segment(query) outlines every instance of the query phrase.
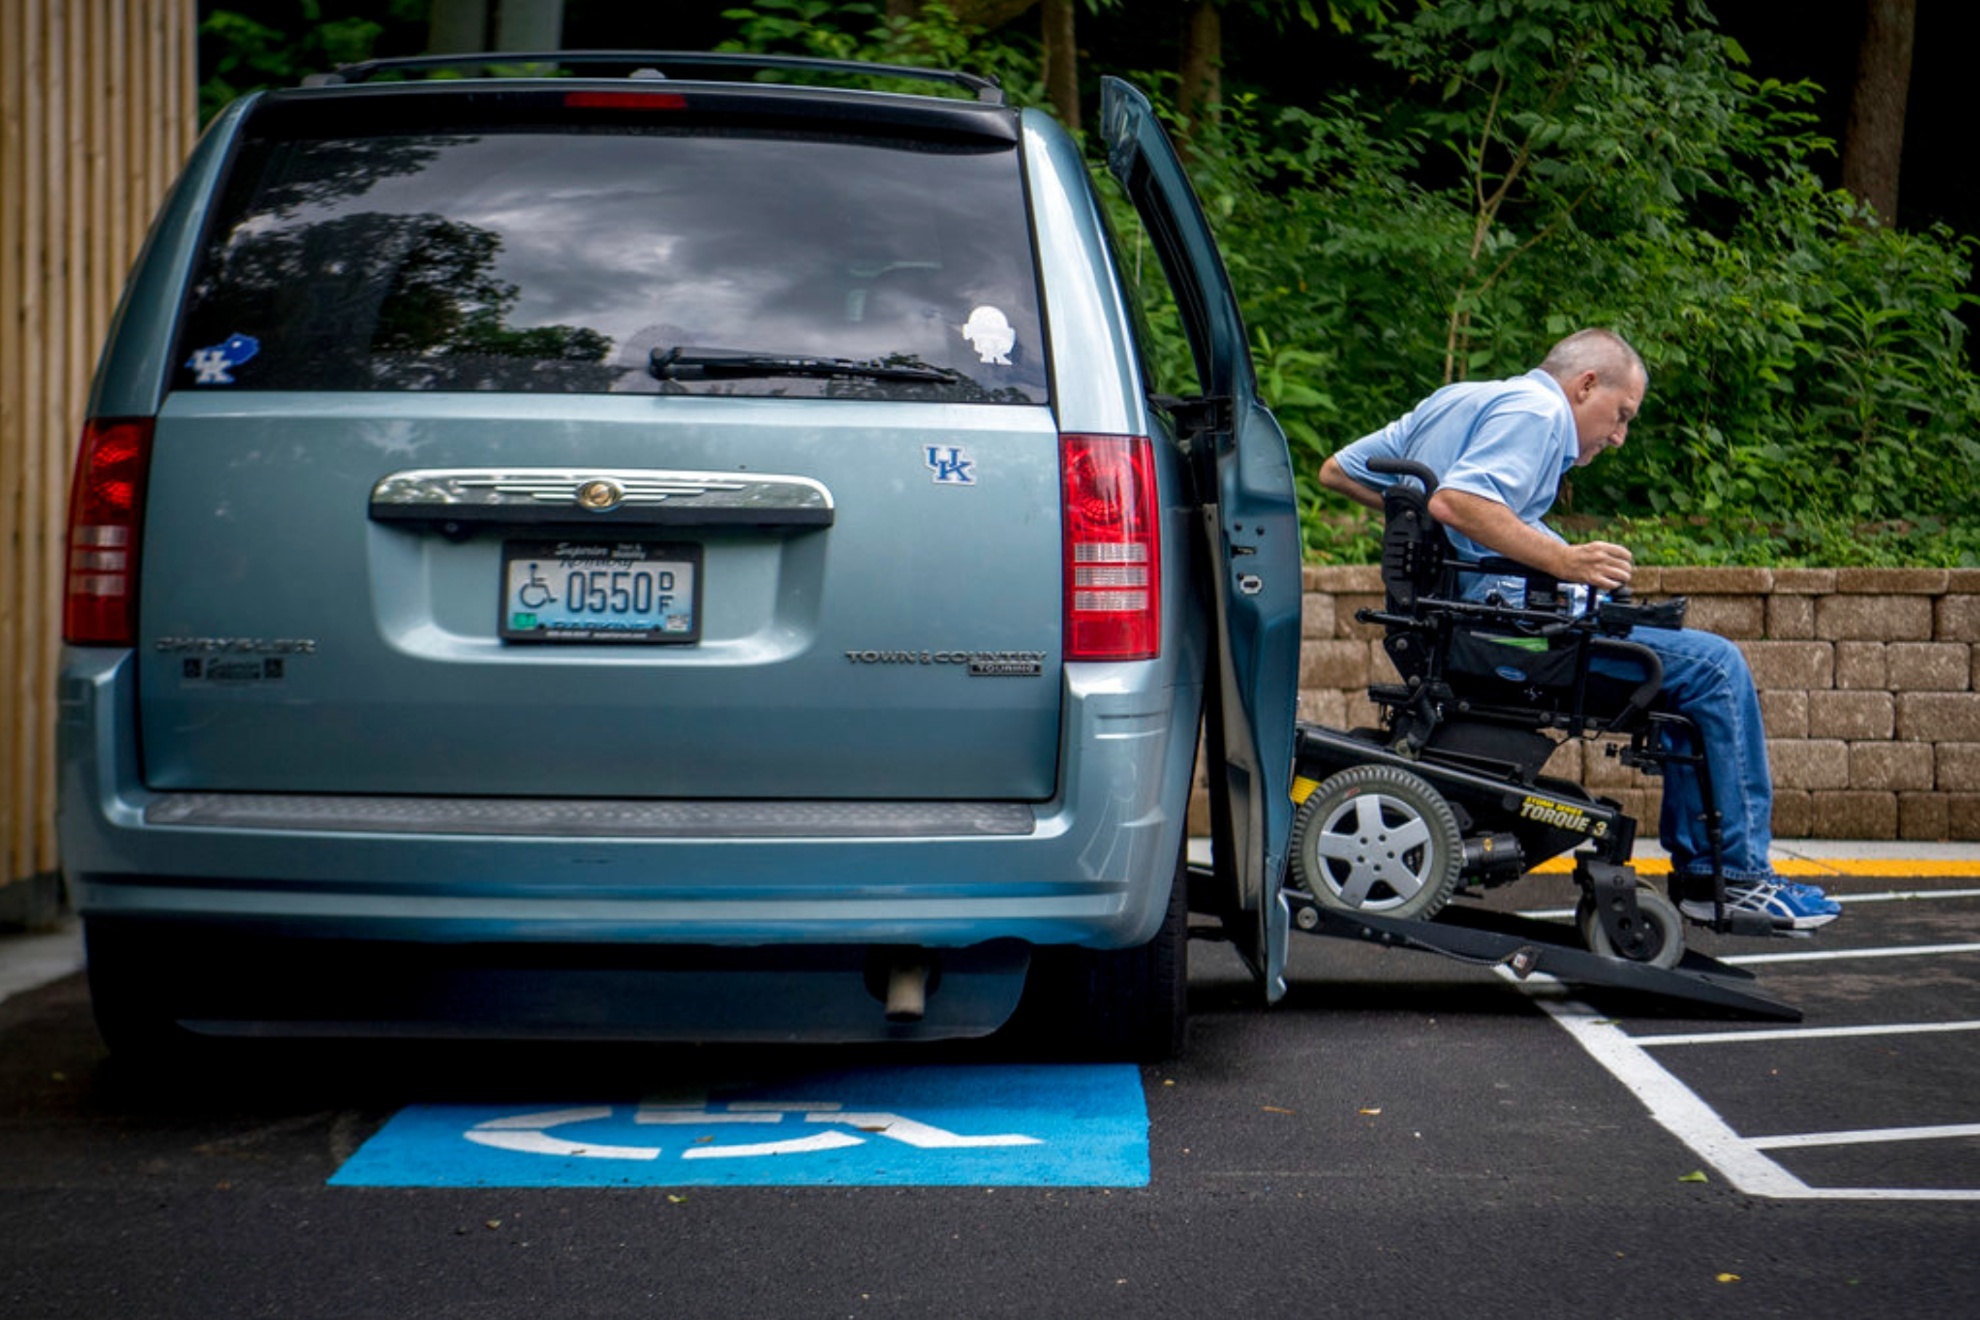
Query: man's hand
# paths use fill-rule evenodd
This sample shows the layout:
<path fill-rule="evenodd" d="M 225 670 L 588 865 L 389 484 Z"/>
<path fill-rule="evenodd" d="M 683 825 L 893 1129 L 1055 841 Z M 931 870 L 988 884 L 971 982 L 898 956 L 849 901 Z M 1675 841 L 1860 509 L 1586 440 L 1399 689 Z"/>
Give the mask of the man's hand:
<path fill-rule="evenodd" d="M 1429 501 L 1433 517 L 1497 554 L 1551 574 L 1562 582 L 1585 584 L 1604 591 L 1628 584 L 1633 570 L 1633 556 L 1626 547 L 1602 541 L 1571 546 L 1522 522 L 1505 504 L 1468 493 L 1440 488 Z"/>
<path fill-rule="evenodd" d="M 1597 541 L 1563 547 L 1568 571 L 1555 574 L 1563 581 L 1587 584 L 1601 590 L 1612 590 L 1630 583 L 1633 569 L 1633 556 L 1627 548 L 1615 544 Z"/>

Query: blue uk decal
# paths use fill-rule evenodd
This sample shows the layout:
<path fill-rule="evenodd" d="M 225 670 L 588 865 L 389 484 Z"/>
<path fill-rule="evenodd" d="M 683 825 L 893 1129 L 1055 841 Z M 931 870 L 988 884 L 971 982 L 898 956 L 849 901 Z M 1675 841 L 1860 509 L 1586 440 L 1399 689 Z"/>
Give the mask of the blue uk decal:
<path fill-rule="evenodd" d="M 975 485 L 974 464 L 962 447 L 953 445 L 944 447 L 931 445 L 925 447 L 925 464 L 932 471 L 934 484 Z"/>
<path fill-rule="evenodd" d="M 256 338 L 236 333 L 218 345 L 197 350 L 185 365 L 196 373 L 195 384 L 231 384 L 236 382 L 231 371 L 247 362 L 258 354 L 260 346 Z"/>

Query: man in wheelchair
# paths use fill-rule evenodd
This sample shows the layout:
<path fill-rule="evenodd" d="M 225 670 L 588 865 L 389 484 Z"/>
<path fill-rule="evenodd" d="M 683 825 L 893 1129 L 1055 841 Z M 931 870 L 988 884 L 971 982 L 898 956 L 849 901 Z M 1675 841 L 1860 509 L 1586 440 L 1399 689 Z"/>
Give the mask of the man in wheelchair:
<path fill-rule="evenodd" d="M 1387 607 L 1362 616 L 1386 627 L 1385 646 L 1405 683 L 1370 688 L 1384 715 L 1384 729 L 1302 737 L 1302 786 L 1326 776 L 1300 808 L 1294 846 L 1294 872 L 1321 904 L 1406 917 L 1432 916 L 1459 884 L 1504 881 L 1568 847 L 1594 842 L 1576 876 L 1585 888 L 1580 920 L 1591 949 L 1668 964 L 1683 952 L 1677 912 L 1649 889 L 1612 903 L 1616 886 L 1636 887 L 1627 867 L 1635 826 L 1613 803 L 1537 774 L 1556 744 L 1549 734 L 1628 737 L 1606 752 L 1665 780 L 1659 835 L 1672 860 L 1671 897 L 1685 918 L 1737 934 L 1805 934 L 1835 919 L 1841 908 L 1816 888 L 1782 881 L 1770 867 L 1772 787 L 1758 698 L 1743 656 L 1729 640 L 1682 627 L 1683 600 L 1645 607 L 1628 600 L 1633 557 L 1625 547 L 1600 541 L 1571 546 L 1543 523 L 1564 473 L 1623 443 L 1649 383 L 1641 357 L 1616 333 L 1586 328 L 1560 341 L 1537 369 L 1510 380 L 1446 385 L 1400 419 L 1326 459 L 1319 478 L 1326 487 L 1386 514 L 1383 565 Z M 1627 921 L 1601 915 L 1603 904 L 1627 911 Z"/>

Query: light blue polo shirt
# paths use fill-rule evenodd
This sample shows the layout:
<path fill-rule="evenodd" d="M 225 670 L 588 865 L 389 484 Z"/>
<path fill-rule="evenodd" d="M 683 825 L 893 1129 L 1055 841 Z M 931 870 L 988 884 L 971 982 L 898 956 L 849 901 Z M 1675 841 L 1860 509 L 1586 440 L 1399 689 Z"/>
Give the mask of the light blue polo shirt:
<path fill-rule="evenodd" d="M 1548 372 L 1537 369 L 1510 380 L 1456 383 L 1437 390 L 1409 414 L 1337 451 L 1335 458 L 1349 477 L 1380 491 L 1397 479 L 1368 470 L 1369 459 L 1386 456 L 1419 462 L 1436 474 L 1440 486 L 1502 503 L 1525 523 L 1558 540 L 1564 539 L 1541 521 L 1556 499 L 1560 480 L 1579 456 L 1572 411 L 1562 387 Z M 1447 529 L 1453 548 L 1462 559 L 1476 560 L 1494 553 L 1452 529 Z M 1468 585 L 1466 595 L 1477 595 L 1497 584 L 1495 580 Z"/>

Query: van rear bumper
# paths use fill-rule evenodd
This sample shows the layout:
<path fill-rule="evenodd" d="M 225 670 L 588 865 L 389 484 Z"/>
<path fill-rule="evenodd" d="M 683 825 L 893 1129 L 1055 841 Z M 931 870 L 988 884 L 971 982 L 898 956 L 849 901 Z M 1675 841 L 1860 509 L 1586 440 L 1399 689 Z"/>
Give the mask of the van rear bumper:
<path fill-rule="evenodd" d="M 744 946 L 901 945 L 958 948 L 999 940 L 1121 949 L 1146 942 L 1159 929 L 1184 832 L 1201 688 L 1164 686 L 1173 664 L 1067 665 L 1059 796 L 1042 803 L 676 802 L 150 792 L 140 781 L 133 655 L 129 651 L 69 648 L 61 675 L 59 835 L 71 894 L 84 918 L 153 919 L 218 927 L 249 925 L 297 937 L 442 943 Z"/>

